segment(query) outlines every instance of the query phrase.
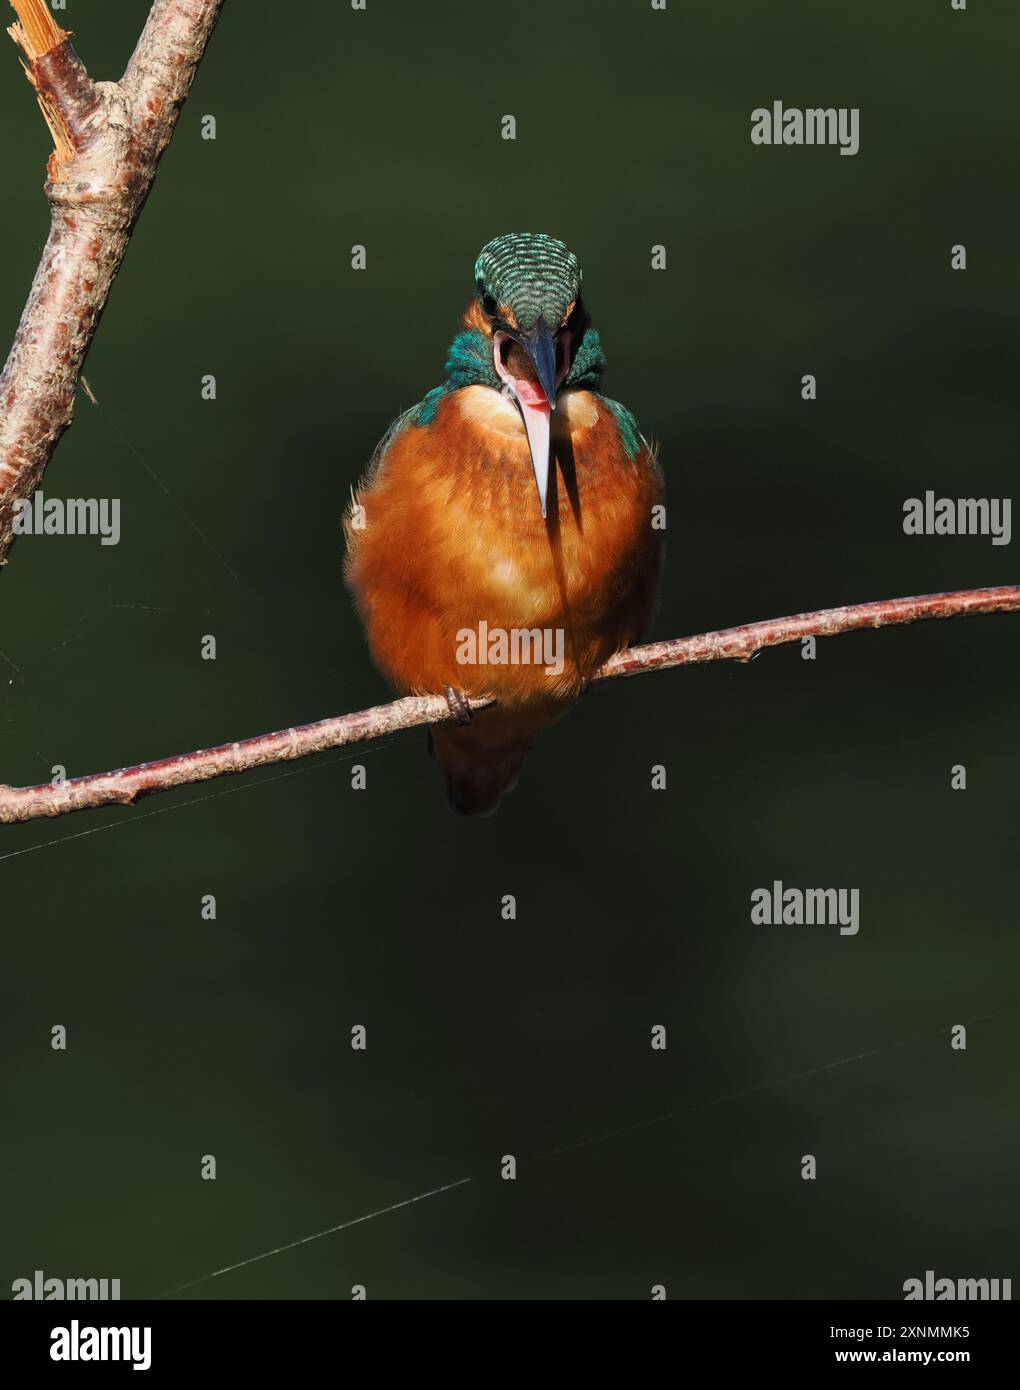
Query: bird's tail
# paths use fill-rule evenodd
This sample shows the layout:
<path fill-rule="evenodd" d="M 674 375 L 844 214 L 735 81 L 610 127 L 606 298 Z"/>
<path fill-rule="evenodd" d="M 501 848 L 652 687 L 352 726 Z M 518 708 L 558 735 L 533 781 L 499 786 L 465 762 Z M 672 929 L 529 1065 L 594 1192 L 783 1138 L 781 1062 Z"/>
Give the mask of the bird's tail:
<path fill-rule="evenodd" d="M 476 712 L 470 725 L 460 726 L 450 723 L 432 726 L 430 730 L 430 746 L 445 775 L 448 799 L 453 810 L 468 816 L 488 816 L 496 810 L 503 795 L 513 789 L 540 728 L 554 718 L 561 708 L 537 708 L 505 710 L 493 709 Z"/>

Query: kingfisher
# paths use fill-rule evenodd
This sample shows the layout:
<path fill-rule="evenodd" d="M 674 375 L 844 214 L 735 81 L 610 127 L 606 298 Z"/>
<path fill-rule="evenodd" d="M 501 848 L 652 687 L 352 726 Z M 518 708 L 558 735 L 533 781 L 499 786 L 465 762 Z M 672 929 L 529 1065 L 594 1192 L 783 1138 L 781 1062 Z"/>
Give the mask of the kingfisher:
<path fill-rule="evenodd" d="M 443 770 L 450 805 L 464 815 L 488 815 L 514 785 L 538 732 L 568 710 L 607 658 L 641 638 L 652 617 L 662 565 L 663 481 L 658 459 L 629 411 L 600 391 L 606 358 L 583 301 L 579 261 L 563 242 L 545 234 L 509 233 L 487 243 L 474 266 L 475 291 L 447 354 L 446 380 L 396 420 L 376 450 L 345 515 L 345 575 L 376 664 L 399 694 L 444 694 L 454 719 L 429 728 L 430 750 Z M 497 703 L 472 715 L 467 700 L 491 695 Z"/>

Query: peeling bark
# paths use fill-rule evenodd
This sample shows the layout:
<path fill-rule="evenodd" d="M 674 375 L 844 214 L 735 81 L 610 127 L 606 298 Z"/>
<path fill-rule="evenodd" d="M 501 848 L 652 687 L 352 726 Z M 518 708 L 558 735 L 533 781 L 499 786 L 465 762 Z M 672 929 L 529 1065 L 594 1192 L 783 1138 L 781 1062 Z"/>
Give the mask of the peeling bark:
<path fill-rule="evenodd" d="M 95 331 L 136 222 L 224 0 L 155 0 L 139 42 L 120 83 L 93 82 L 43 0 L 11 0 L 20 20 L 9 31 L 26 56 L 26 69 L 55 142 L 45 189 L 51 205 L 51 228 L 9 358 L 0 377 L 0 566 L 5 565 L 13 542 L 14 503 L 35 493 L 62 433 L 71 423 L 77 382 Z"/>
<path fill-rule="evenodd" d="M 14 823 L 113 804 L 130 805 L 144 795 L 371 740 L 415 726 L 445 722 L 453 716 L 444 696 L 410 697 L 370 709 L 142 765 L 51 784 L 22 788 L 0 787 L 0 823 Z M 1020 611 L 1019 585 L 894 599 L 817 611 L 630 649 L 610 658 L 596 678 L 598 682 L 672 667 L 725 660 L 750 661 L 759 651 L 812 636 L 823 637 L 864 629 L 960 616 Z M 495 702 L 484 698 L 467 701 L 475 711 Z"/>

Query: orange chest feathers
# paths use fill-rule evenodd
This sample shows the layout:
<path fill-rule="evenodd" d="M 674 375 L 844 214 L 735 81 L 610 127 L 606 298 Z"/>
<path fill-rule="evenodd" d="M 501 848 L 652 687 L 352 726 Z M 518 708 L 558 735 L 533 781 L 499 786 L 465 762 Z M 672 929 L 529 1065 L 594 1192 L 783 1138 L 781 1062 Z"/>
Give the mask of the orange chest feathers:
<path fill-rule="evenodd" d="M 661 532 L 654 510 L 662 499 L 661 473 L 645 447 L 629 458 L 612 414 L 599 398 L 585 391 L 563 392 L 552 420 L 552 460 L 547 518 L 542 518 L 526 436 L 516 406 L 491 388 L 471 385 L 441 399 L 431 425 L 406 427 L 394 437 L 376 470 L 356 497 L 348 522 L 347 578 L 364 621 L 375 660 L 401 691 L 440 692 L 444 685 L 485 687 L 505 699 L 527 699 L 542 694 L 571 695 L 610 654 L 637 639 L 649 621 L 657 587 Z M 524 673 L 487 670 L 474 682 L 454 662 L 457 633 L 485 622 L 489 629 L 549 628 L 565 632 L 567 661 L 551 690 L 548 679 L 529 682 Z"/>

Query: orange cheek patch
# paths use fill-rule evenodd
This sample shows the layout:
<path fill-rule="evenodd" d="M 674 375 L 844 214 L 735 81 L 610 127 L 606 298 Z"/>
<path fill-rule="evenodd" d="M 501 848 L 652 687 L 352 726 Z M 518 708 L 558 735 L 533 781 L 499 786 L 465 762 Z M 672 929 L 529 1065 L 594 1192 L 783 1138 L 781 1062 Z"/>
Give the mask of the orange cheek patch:
<path fill-rule="evenodd" d="M 487 336 L 492 337 L 492 324 L 485 314 L 479 302 L 474 298 L 466 308 L 461 319 L 461 326 L 466 329 L 476 329 L 482 332 Z"/>

